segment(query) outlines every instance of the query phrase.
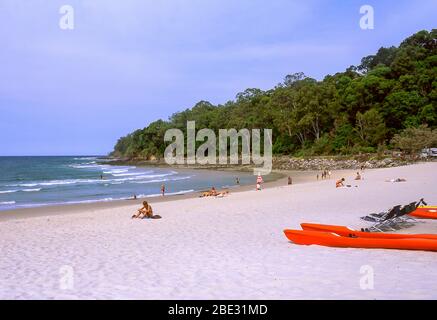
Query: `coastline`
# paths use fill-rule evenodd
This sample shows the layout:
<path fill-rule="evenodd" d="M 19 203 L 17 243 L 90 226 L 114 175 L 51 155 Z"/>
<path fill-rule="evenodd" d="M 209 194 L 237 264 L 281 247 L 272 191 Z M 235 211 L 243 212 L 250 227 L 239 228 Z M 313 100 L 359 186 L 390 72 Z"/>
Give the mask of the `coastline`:
<path fill-rule="evenodd" d="M 127 207 L 134 205 L 141 206 L 141 203 L 145 200 L 152 204 L 166 202 L 176 201 L 180 200 L 198 198 L 202 191 L 198 190 L 190 193 L 170 195 L 162 197 L 145 197 L 134 200 L 117 200 L 97 202 L 70 204 L 44 206 L 29 208 L 21 208 L 17 209 L 0 211 L 0 222 L 17 219 L 24 219 L 45 216 L 50 216 L 80 213 L 86 211 L 92 212 L 98 210 L 114 208 Z M 262 188 L 267 189 L 287 185 L 287 180 L 288 176 L 292 176 L 293 184 L 298 184 L 316 181 L 316 176 L 320 171 L 275 170 L 266 178 Z M 255 186 L 255 175 L 253 185 L 244 185 L 236 186 L 226 189 L 233 193 L 244 192 L 254 190 Z M 331 178 L 345 174 L 349 174 L 354 170 L 335 170 Z M 235 167 L 222 170 L 235 172 L 237 176 L 239 172 L 248 172 L 245 170 L 239 170 Z M 191 170 L 188 168 L 175 168 L 180 171 Z M 216 169 L 213 171 L 219 171 L 223 169 Z M 205 170 L 213 170 L 211 169 L 202 169 Z"/>
<path fill-rule="evenodd" d="M 394 153 L 379 155 L 381 154 L 369 154 L 347 155 L 326 155 L 306 157 L 297 157 L 282 155 L 275 155 L 272 159 L 272 166 L 273 170 L 297 171 L 320 170 L 348 170 L 346 169 L 356 170 L 362 168 L 371 169 L 395 167 L 427 162 L 437 161 L 437 159 L 429 158 L 419 160 L 411 157 L 407 157 Z M 152 160 L 120 158 L 112 157 L 100 158 L 114 165 L 121 165 L 148 166 L 162 168 L 192 169 L 209 170 L 240 171 L 245 172 L 252 171 L 253 165 L 214 164 L 200 165 L 189 165 L 187 164 L 170 166 L 161 159 Z"/>

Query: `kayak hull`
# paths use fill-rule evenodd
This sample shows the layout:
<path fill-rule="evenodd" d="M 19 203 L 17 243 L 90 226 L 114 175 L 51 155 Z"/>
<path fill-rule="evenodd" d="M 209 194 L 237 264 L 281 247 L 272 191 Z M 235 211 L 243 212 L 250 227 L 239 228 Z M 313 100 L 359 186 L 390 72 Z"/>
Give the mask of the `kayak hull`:
<path fill-rule="evenodd" d="M 430 239 L 416 239 L 412 238 L 400 239 L 363 238 L 357 237 L 358 238 L 343 237 L 334 233 L 314 231 L 288 230 L 284 230 L 285 236 L 291 241 L 296 244 L 303 245 L 317 245 L 330 247 L 353 248 L 363 248 L 386 249 L 411 250 L 433 251 L 437 251 L 437 241 Z"/>
<path fill-rule="evenodd" d="M 355 237 L 368 238 L 391 239 L 403 239 L 407 238 L 428 239 L 432 239 L 437 240 L 437 234 L 396 234 L 373 232 L 363 232 L 354 230 L 344 226 L 326 225 L 321 224 L 301 223 L 302 230 L 311 231 L 332 232 L 344 237 Z"/>
<path fill-rule="evenodd" d="M 417 218 L 426 219 L 437 219 L 437 207 L 434 207 L 429 206 L 425 207 L 420 207 L 411 213 L 409 214 L 412 216 Z"/>

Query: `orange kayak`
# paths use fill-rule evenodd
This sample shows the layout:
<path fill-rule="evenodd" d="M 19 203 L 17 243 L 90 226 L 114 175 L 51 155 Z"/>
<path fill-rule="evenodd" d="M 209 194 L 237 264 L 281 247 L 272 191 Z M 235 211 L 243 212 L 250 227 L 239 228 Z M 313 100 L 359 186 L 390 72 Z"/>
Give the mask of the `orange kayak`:
<path fill-rule="evenodd" d="M 326 225 L 320 224 L 302 223 L 301 226 L 303 230 L 309 231 L 313 231 L 332 232 L 344 237 L 355 237 L 368 238 L 391 239 L 403 239 L 407 238 L 428 239 L 432 239 L 437 240 L 437 234 L 397 234 L 374 232 L 363 232 L 354 230 L 344 226 Z"/>
<path fill-rule="evenodd" d="M 300 245 L 316 245 L 332 247 L 367 248 L 389 249 L 412 250 L 437 251 L 437 241 L 429 239 L 416 239 L 412 238 L 398 239 L 364 238 L 356 237 L 358 238 L 343 237 L 334 233 L 314 231 L 288 230 L 284 230 L 286 237 L 293 242 Z"/>
<path fill-rule="evenodd" d="M 430 219 L 437 219 L 437 207 L 433 207 L 429 206 L 430 207 L 419 207 L 414 211 L 411 213 L 409 214 L 412 216 L 417 218 Z"/>

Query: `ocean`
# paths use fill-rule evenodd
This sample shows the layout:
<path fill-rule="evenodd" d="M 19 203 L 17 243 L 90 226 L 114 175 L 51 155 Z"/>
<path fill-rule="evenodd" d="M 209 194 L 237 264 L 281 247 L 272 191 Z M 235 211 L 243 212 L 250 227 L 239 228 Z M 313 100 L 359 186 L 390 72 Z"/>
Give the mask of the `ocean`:
<path fill-rule="evenodd" d="M 255 178 L 252 174 L 221 171 L 176 169 L 151 167 L 121 166 L 115 166 L 96 156 L 68 156 L 63 157 L 0 157 L 0 211 L 22 208 L 28 208 L 44 206 L 120 200 L 131 198 L 134 194 L 139 198 L 160 196 L 161 185 L 165 183 L 167 195 L 189 193 L 207 189 L 213 186 L 217 188 L 231 188 L 236 186 L 236 177 L 238 176 L 241 184 L 253 183 Z"/>

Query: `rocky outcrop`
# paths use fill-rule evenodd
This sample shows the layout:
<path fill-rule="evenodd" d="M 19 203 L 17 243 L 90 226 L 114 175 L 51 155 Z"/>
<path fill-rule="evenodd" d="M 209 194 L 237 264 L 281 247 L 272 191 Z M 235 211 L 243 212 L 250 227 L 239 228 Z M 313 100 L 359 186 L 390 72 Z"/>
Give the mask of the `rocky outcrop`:
<path fill-rule="evenodd" d="M 408 164 L 412 162 L 402 159 L 389 158 L 379 159 L 343 159 L 326 157 L 302 159 L 304 158 L 275 157 L 273 161 L 273 168 L 279 170 L 328 170 L 351 169 L 359 169 L 363 167 L 367 169 L 376 168 L 381 168 L 394 167 Z"/>
<path fill-rule="evenodd" d="M 354 158 L 338 157 L 329 157 L 298 158 L 287 156 L 275 156 L 273 159 L 273 169 L 278 170 L 330 170 L 355 169 L 366 168 L 364 169 L 395 167 L 413 163 L 417 160 L 399 157 L 387 157 L 380 159 L 363 156 Z M 161 159 L 146 160 L 142 159 L 111 159 L 111 164 L 115 165 L 162 166 L 169 166 Z M 253 169 L 251 165 L 211 165 L 176 165 L 172 167 L 204 169 L 220 169 L 249 170 Z"/>

